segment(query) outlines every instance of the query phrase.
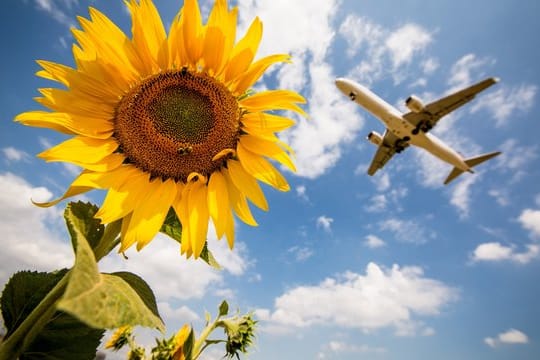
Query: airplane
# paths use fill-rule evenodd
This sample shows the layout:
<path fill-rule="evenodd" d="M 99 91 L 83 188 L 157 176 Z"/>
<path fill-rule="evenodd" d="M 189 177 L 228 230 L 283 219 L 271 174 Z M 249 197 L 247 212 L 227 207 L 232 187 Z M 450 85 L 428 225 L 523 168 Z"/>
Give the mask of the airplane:
<path fill-rule="evenodd" d="M 406 113 L 402 113 L 365 87 L 351 80 L 344 78 L 339 78 L 335 80 L 337 88 L 348 97 L 380 120 L 387 126 L 383 136 L 375 131 L 370 132 L 366 138 L 378 148 L 368 170 L 368 175 L 372 176 L 390 160 L 395 153 L 400 153 L 411 144 L 424 149 L 438 158 L 453 166 L 452 170 L 444 182 L 445 186 L 464 172 L 474 173 L 472 168 L 500 154 L 501 152 L 493 152 L 466 159 L 438 138 L 429 132 L 441 118 L 473 99 L 475 95 L 500 81 L 496 78 L 491 77 L 426 105 L 416 96 L 412 95 L 406 99 L 405 104 L 410 111 Z"/>

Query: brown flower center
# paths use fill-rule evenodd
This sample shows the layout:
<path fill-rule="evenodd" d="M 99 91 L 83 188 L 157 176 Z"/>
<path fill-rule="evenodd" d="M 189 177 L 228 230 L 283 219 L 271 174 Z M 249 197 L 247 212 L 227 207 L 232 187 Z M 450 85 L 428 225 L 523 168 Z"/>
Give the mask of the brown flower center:
<path fill-rule="evenodd" d="M 115 115 L 115 138 L 119 141 L 121 150 L 126 157 L 126 162 L 131 163 L 155 177 L 185 182 L 190 173 L 195 172 L 205 175 L 209 175 L 220 168 L 225 160 L 212 161 L 213 157 L 224 149 L 234 149 L 238 140 L 240 111 L 237 100 L 225 86 L 206 74 L 190 72 L 183 69 L 179 71 L 170 71 L 157 74 L 144 80 L 125 95 L 118 104 Z"/>

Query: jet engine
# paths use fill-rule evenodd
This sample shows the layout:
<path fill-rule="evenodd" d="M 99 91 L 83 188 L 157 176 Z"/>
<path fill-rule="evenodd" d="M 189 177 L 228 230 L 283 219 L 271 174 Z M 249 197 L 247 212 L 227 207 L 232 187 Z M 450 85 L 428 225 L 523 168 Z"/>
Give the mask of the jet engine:
<path fill-rule="evenodd" d="M 383 141 L 383 137 L 378 132 L 374 131 L 372 131 L 367 135 L 367 139 L 372 143 L 377 146 L 381 145 Z"/>
<path fill-rule="evenodd" d="M 420 99 L 414 95 L 410 95 L 406 100 L 405 103 L 408 108 L 413 112 L 418 113 L 422 112 L 424 109 L 424 105 Z"/>

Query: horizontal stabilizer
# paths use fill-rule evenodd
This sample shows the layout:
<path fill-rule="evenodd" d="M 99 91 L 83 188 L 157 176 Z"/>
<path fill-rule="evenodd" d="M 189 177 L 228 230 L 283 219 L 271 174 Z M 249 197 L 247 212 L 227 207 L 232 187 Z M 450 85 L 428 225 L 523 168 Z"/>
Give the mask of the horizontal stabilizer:
<path fill-rule="evenodd" d="M 502 153 L 500 152 L 493 152 L 491 153 L 485 154 L 475 157 L 467 159 L 464 162 L 471 168 L 488 160 Z M 456 167 L 455 166 L 447 178 L 444 183 L 446 185 L 464 172 L 460 169 Z"/>

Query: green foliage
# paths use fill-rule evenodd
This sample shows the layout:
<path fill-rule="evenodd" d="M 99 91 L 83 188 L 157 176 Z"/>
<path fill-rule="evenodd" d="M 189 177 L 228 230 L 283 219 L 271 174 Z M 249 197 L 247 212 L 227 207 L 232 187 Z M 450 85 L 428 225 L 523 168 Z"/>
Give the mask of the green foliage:
<path fill-rule="evenodd" d="M 86 240 L 92 249 L 96 248 L 102 238 L 105 227 L 101 223 L 99 219 L 95 219 L 94 216 L 98 211 L 98 207 L 90 203 L 85 203 L 78 201 L 80 202 L 70 202 L 65 209 L 64 216 L 68 230 L 71 236 L 74 252 L 77 246 L 77 240 L 80 236 L 84 236 Z"/>
<path fill-rule="evenodd" d="M 105 330 L 92 328 L 65 313 L 57 311 L 25 351 L 20 355 L 19 359 L 94 359 L 97 347 Z M 48 273 L 24 271 L 14 274 L 4 289 L 0 301 L 2 308 L 2 314 L 7 331 L 6 338 L 10 336 L 47 294 L 66 274 L 66 269 L 52 273 Z"/>
<path fill-rule="evenodd" d="M 112 275 L 119 277 L 131 286 L 131 287 L 137 294 L 144 303 L 147 308 L 157 317 L 160 318 L 155 297 L 152 290 L 146 282 L 139 276 L 129 272 L 116 272 L 111 274 Z"/>
<path fill-rule="evenodd" d="M 147 297 L 150 292 L 147 283 L 135 285 L 139 289 L 147 289 L 140 294 L 127 282 L 120 276 L 112 274 L 99 274 L 93 252 L 81 230 L 75 227 L 72 233 L 77 244 L 75 265 L 72 270 L 70 279 L 63 297 L 58 303 L 58 308 L 76 317 L 90 326 L 97 328 L 116 328 L 126 325 L 139 325 L 164 330 L 164 326 L 157 313 L 157 309 L 151 309 L 146 305 L 155 301 L 154 297 L 143 300 L 141 296 Z M 129 277 L 131 282 L 143 282 L 142 279 L 137 280 L 133 277 Z"/>

